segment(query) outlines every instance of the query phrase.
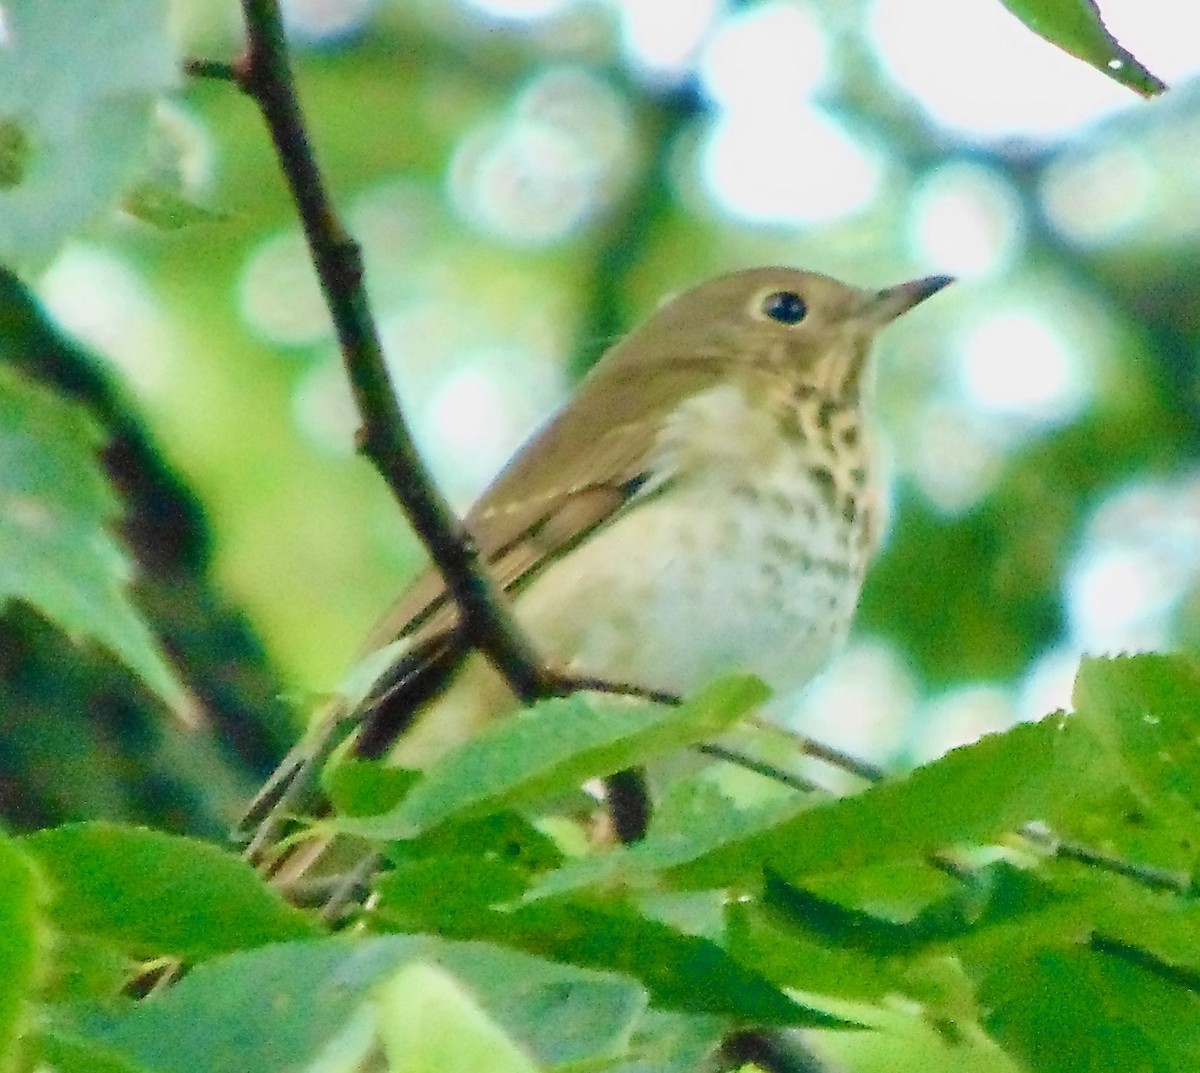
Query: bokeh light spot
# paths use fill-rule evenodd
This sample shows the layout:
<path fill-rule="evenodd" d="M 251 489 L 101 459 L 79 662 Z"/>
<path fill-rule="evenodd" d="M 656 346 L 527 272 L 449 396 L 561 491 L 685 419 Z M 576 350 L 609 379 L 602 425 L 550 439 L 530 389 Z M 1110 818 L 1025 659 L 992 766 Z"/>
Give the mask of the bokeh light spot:
<path fill-rule="evenodd" d="M 961 346 L 960 361 L 961 387 L 969 401 L 982 410 L 1013 415 L 1048 424 L 1062 423 L 1079 413 L 1086 400 L 1087 386 L 1075 354 L 1064 338 L 1043 317 L 1031 312 L 1014 311 L 993 314 L 982 320 L 968 335 Z"/>
<path fill-rule="evenodd" d="M 782 100 L 754 115 L 741 110 L 730 111 L 714 122 L 704 152 L 704 176 L 709 189 L 720 207 L 748 221 L 760 224 L 806 225 L 834 221 L 867 208 L 877 192 L 882 166 L 876 154 L 849 134 L 846 129 L 818 110 Z M 813 160 L 821 160 L 821 167 L 813 167 Z"/>
<path fill-rule="evenodd" d="M 1018 714 L 1009 691 L 994 684 L 976 683 L 947 691 L 926 705 L 915 721 L 917 732 L 913 747 L 913 760 L 918 763 L 926 763 L 957 747 L 972 743 L 987 733 L 1005 729 L 1018 721 Z"/>
<path fill-rule="evenodd" d="M 935 121 L 966 134 L 984 138 L 1052 138 L 1075 132 L 1082 125 L 1107 113 L 1136 106 L 1137 97 L 1110 79 L 1030 32 L 1017 18 L 993 0 L 876 0 L 869 24 L 880 59 L 893 78 L 915 97 Z"/>
<path fill-rule="evenodd" d="M 474 225 L 512 243 L 538 246 L 562 241 L 591 220 L 616 198 L 629 172 L 632 159 L 632 130 L 624 102 L 609 86 L 582 70 L 564 67 L 541 74 L 520 97 L 509 117 L 470 130 L 455 152 L 449 175 L 450 196 L 459 213 Z"/>
<path fill-rule="evenodd" d="M 378 4 L 378 0 L 282 0 L 281 9 L 288 34 L 300 41 L 312 44 L 332 44 L 357 35 L 362 29 Z"/>
<path fill-rule="evenodd" d="M 461 0 L 463 6 L 490 18 L 502 21 L 532 21 L 547 18 L 558 14 L 573 4 L 573 0 Z"/>
<path fill-rule="evenodd" d="M 1200 578 L 1200 475 L 1176 481 L 1145 481 L 1117 490 L 1101 503 L 1089 521 L 1083 540 L 1064 582 L 1064 595 L 1073 642 L 1081 650 L 1094 653 L 1166 647 L 1172 637 L 1173 613 L 1186 593 Z"/>
<path fill-rule="evenodd" d="M 1136 649 L 1141 650 L 1159 648 L 1167 643 L 1165 615 L 1175 593 L 1168 589 L 1165 574 L 1155 556 L 1147 550 L 1130 547 L 1111 547 L 1087 556 L 1072 569 L 1066 583 L 1068 610 L 1073 629 L 1085 650 L 1097 652 Z"/>
<path fill-rule="evenodd" d="M 956 406 L 934 403 L 925 408 L 915 426 L 915 440 L 906 459 L 911 476 L 926 498 L 944 514 L 955 515 L 967 510 L 987 494 L 1003 468 L 1004 454 L 976 416 Z"/>
<path fill-rule="evenodd" d="M 1101 150 L 1067 155 L 1054 162 L 1046 171 L 1040 189 L 1042 206 L 1051 225 L 1068 240 L 1087 245 L 1099 245 L 1119 240 L 1129 235 L 1145 217 L 1157 185 L 1152 164 L 1145 153 L 1132 145 L 1115 145 Z"/>
<path fill-rule="evenodd" d="M 785 101 L 794 108 L 809 96 L 823 78 L 827 64 L 825 39 L 820 27 L 804 8 L 781 0 L 768 0 L 725 20 L 705 49 L 701 65 L 701 79 L 707 93 L 719 107 L 757 112 L 767 101 Z"/>
<path fill-rule="evenodd" d="M 929 269 L 945 273 L 978 276 L 1006 271 L 1011 268 L 1019 252 L 1024 229 L 1021 207 L 1010 183 L 993 170 L 972 164 L 956 163 L 937 168 L 918 186 L 914 194 L 911 226 L 914 245 L 920 258 Z"/>
<path fill-rule="evenodd" d="M 890 756 L 904 733 L 916 699 L 916 683 L 903 658 L 888 641 L 877 638 L 854 638 L 848 646 L 804 692 L 792 723 L 828 744 L 878 762 Z"/>
<path fill-rule="evenodd" d="M 1075 676 L 1078 669 L 1080 653 L 1069 646 L 1059 645 L 1044 653 L 1033 661 L 1018 687 L 1018 716 L 1026 720 L 1036 720 L 1055 711 L 1070 709 Z"/>
<path fill-rule="evenodd" d="M 151 398 L 166 394 L 179 351 L 173 324 L 132 266 L 114 253 L 95 247 L 70 243 L 39 282 L 37 290 L 53 320 L 114 364 L 142 397 Z"/>
<path fill-rule="evenodd" d="M 441 483 L 457 507 L 466 509 L 519 446 L 522 441 L 560 400 L 563 392 L 554 371 L 531 360 L 528 353 L 485 346 L 472 351 L 434 387 L 419 414 L 417 425 L 420 440 L 430 458 Z"/>
<path fill-rule="evenodd" d="M 652 80 L 668 81 L 679 78 L 688 72 L 702 43 L 725 6 L 725 0 L 620 0 L 621 30 L 623 48 L 629 60 Z"/>
<path fill-rule="evenodd" d="M 355 431 L 360 422 L 342 363 L 332 357 L 310 369 L 299 381 L 293 393 L 291 411 L 294 422 L 307 441 L 324 453 L 334 456 L 349 457 L 355 452 Z"/>
<path fill-rule="evenodd" d="M 316 276 L 303 237 L 297 232 L 288 232 L 265 239 L 250 255 L 241 275 L 238 291 L 239 310 L 244 321 L 253 331 L 267 341 L 281 346 L 303 346 L 321 342 L 331 334 L 331 325 Z"/>

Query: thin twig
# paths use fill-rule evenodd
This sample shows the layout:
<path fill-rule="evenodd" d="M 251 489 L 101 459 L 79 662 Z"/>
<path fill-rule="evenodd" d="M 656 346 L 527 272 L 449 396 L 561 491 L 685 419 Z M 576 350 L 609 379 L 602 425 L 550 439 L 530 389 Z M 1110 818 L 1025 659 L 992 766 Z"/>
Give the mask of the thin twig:
<path fill-rule="evenodd" d="M 378 871 L 383 855 L 378 853 L 371 853 L 359 860 L 347 874 L 341 877 L 322 905 L 320 915 L 322 921 L 330 925 L 335 924 L 344 914 L 348 906 L 355 901 L 357 895 L 369 890 L 372 874 Z"/>
<path fill-rule="evenodd" d="M 763 761 L 744 752 L 713 743 L 703 743 L 693 747 L 695 751 L 707 756 L 724 761 L 763 776 L 798 792 L 810 794 L 824 789 L 814 782 L 771 763 Z"/>
<path fill-rule="evenodd" d="M 845 752 L 818 742 L 787 727 L 758 718 L 753 718 L 748 722 L 765 732 L 786 739 L 803 754 L 831 765 L 870 783 L 882 782 L 887 776 L 887 772 L 880 767 Z"/>
<path fill-rule="evenodd" d="M 190 77 L 229 82 L 242 86 L 242 77 L 236 65 L 220 61 L 197 59 L 190 59 L 184 62 L 184 72 Z"/>
<path fill-rule="evenodd" d="M 670 706 L 679 706 L 682 702 L 680 695 L 666 691 L 658 690 L 631 683 L 622 682 L 590 676 L 551 671 L 550 675 L 558 692 L 565 694 L 576 692 L 595 692 L 619 696 Z"/>
<path fill-rule="evenodd" d="M 860 759 L 782 727 L 756 719 L 750 721 L 756 726 L 784 737 L 805 755 L 822 761 L 872 783 L 880 781 L 886 776 L 883 770 Z M 588 691 L 626 697 L 671 706 L 678 706 L 684 701 L 678 694 L 652 689 L 634 684 L 593 677 L 550 672 L 562 692 Z M 694 751 L 733 763 L 803 792 L 810 792 L 820 788 L 817 784 L 739 751 L 710 743 L 693 746 Z"/>
<path fill-rule="evenodd" d="M 1194 893 L 1193 883 L 1187 874 L 1136 863 L 1084 844 L 1062 838 L 1042 823 L 1032 823 L 1021 827 L 1018 833 L 1058 859 L 1069 860 L 1100 870 L 1124 876 L 1149 889 L 1163 891 L 1188 896 Z"/>
<path fill-rule="evenodd" d="M 432 481 L 398 405 L 364 287 L 361 252 L 336 213 L 313 152 L 299 106 L 277 0 L 241 0 L 249 38 L 245 60 L 229 69 L 261 110 L 294 201 L 332 320 L 362 423 L 359 433 L 359 449 L 378 469 L 435 562 L 462 615 L 467 639 L 488 658 L 519 698 L 525 703 L 556 692 L 533 645 L 515 622 L 492 582 L 470 535 Z M 197 62 L 197 73 L 211 77 L 220 67 Z"/>

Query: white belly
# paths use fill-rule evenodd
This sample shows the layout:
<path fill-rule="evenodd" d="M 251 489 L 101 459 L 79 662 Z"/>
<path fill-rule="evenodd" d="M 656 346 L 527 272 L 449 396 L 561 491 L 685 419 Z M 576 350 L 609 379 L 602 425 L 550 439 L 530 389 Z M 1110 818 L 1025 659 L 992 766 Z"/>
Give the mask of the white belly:
<path fill-rule="evenodd" d="M 540 572 L 515 600 L 514 613 L 549 662 L 583 675 L 685 695 L 721 674 L 744 670 L 758 675 L 781 697 L 800 689 L 819 672 L 846 638 L 870 551 L 863 511 L 843 513 L 839 504 L 848 484 L 839 461 L 793 450 L 781 442 L 771 412 L 748 404 L 739 389 L 725 384 L 680 406 L 658 440 L 652 471 L 665 483 L 656 493 L 650 481 L 643 496 Z M 393 754 L 403 764 L 422 766 L 516 703 L 498 673 L 474 654 L 451 690 L 430 705 Z M 810 468 L 816 463 L 838 478 L 836 494 L 817 483 Z"/>
<path fill-rule="evenodd" d="M 806 684 L 844 641 L 859 592 L 862 570 L 847 560 L 845 526 L 829 524 L 816 533 L 799 508 L 787 509 L 781 497 L 760 499 L 757 511 L 705 483 L 686 489 L 675 489 L 634 508 L 546 570 L 517 601 L 516 613 L 537 643 L 578 672 L 685 694 L 724 672 L 743 670 L 760 675 L 777 693 L 791 693 Z M 713 510 L 714 495 L 723 501 L 721 510 Z"/>

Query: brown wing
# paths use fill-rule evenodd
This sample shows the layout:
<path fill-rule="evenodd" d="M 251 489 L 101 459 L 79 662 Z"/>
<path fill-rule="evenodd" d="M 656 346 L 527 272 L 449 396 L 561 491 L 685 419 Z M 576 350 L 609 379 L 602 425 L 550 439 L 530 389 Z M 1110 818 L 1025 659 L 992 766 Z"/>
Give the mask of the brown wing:
<path fill-rule="evenodd" d="M 666 417 L 681 400 L 718 382 L 723 364 L 704 355 L 637 367 L 635 377 L 615 352 L 583 384 L 569 405 L 532 437 L 476 503 L 465 519 L 497 586 L 511 595 L 554 559 L 620 512 L 649 476 L 652 448 Z M 365 723 L 359 747 L 367 755 L 379 755 L 406 727 L 414 710 L 446 683 L 465 654 L 456 642 L 457 611 L 436 570 L 422 574 L 371 633 L 365 651 L 372 652 L 404 636 L 411 641 L 406 653 L 382 678 L 360 711 Z"/>
<path fill-rule="evenodd" d="M 480 498 L 465 520 L 498 587 L 510 592 L 544 562 L 614 514 L 627 500 L 639 478 L 666 407 L 646 408 L 634 418 L 633 384 L 627 379 L 592 376 L 568 406 L 537 432 Z M 381 756 L 407 727 L 416 711 L 448 682 L 466 654 L 456 638 L 458 613 L 436 569 L 422 573 L 370 633 L 362 653 L 364 657 L 403 637 L 409 641 L 404 653 L 380 678 L 355 712 L 333 703 L 250 803 L 238 827 L 253 833 L 247 853 L 253 860 L 274 841 L 286 813 L 300 811 L 312 775 L 349 731 L 355 733 L 355 752 L 366 757 Z M 598 438 L 590 430 L 596 427 L 605 429 Z"/>
<path fill-rule="evenodd" d="M 698 354 L 649 365 L 637 361 L 636 377 L 629 375 L 630 357 L 618 346 L 586 379 L 570 403 L 527 442 L 464 518 L 499 588 L 514 593 L 545 565 L 619 512 L 648 476 L 651 449 L 667 415 L 682 400 L 719 382 L 725 364 L 718 359 Z M 364 648 L 365 656 L 402 637 L 410 641 L 403 656 L 382 676 L 364 703 L 353 713 L 334 705 L 311 737 L 300 743 L 248 808 L 242 829 L 257 827 L 249 855 L 271 842 L 284 814 L 295 809 L 310 775 L 347 732 L 355 733 L 355 751 L 364 756 L 382 756 L 409 725 L 418 708 L 446 685 L 466 654 L 456 635 L 458 615 L 438 573 L 433 568 L 420 575 L 371 633 Z"/>
<path fill-rule="evenodd" d="M 477 501 L 464 520 L 499 588 L 511 591 L 590 531 L 614 517 L 647 478 L 651 450 L 667 415 L 683 399 L 716 383 L 721 365 L 701 357 L 639 368 L 637 377 L 628 376 L 624 366 L 614 364 L 585 381 L 571 403 L 532 437 Z M 432 568 L 421 575 L 373 630 L 364 648 L 367 653 L 404 636 L 423 639 L 453 628 L 456 616 L 440 577 Z"/>

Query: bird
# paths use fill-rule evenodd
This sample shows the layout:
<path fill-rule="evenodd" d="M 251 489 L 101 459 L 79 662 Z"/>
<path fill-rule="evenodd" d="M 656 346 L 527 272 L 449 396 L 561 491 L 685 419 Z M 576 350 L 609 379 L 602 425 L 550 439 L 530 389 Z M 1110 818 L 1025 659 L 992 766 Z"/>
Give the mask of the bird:
<path fill-rule="evenodd" d="M 822 274 L 790 267 L 758 267 L 718 276 L 669 298 L 604 353 L 565 405 L 528 439 L 468 511 L 463 522 L 515 617 L 549 665 L 585 678 L 682 696 L 725 672 L 757 674 L 777 695 L 794 695 L 818 674 L 846 639 L 867 569 L 880 542 L 883 489 L 876 427 L 874 342 L 881 329 L 953 282 L 936 274 L 877 290 L 855 287 Z M 271 847 L 284 814 L 292 812 L 333 750 L 424 769 L 520 704 L 501 675 L 460 637 L 458 609 L 432 566 L 412 583 L 368 637 L 354 697 L 335 702 L 270 779 L 248 810 L 249 856 L 274 868 Z"/>

